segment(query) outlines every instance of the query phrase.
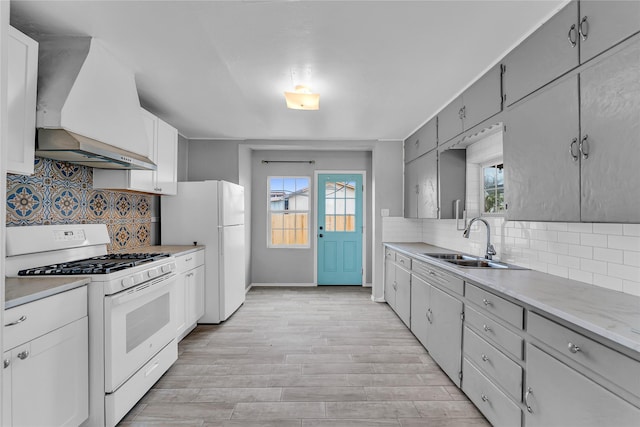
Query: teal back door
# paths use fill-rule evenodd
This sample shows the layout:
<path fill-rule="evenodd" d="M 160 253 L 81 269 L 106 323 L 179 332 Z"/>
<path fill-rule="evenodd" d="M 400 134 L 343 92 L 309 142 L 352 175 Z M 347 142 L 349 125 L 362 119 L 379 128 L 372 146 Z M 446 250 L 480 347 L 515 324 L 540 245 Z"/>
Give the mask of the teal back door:
<path fill-rule="evenodd" d="M 362 240 L 363 236 L 362 191 L 362 174 L 318 174 L 318 190 L 317 269 L 317 285 L 362 285 Z"/>

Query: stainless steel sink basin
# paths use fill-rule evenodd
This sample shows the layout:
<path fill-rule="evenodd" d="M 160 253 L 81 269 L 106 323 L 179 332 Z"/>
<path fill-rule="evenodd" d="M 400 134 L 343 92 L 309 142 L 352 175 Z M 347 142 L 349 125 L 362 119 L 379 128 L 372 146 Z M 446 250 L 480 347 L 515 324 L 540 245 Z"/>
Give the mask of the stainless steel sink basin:
<path fill-rule="evenodd" d="M 458 253 L 423 253 L 423 255 L 440 260 L 465 268 L 481 268 L 504 269 L 513 269 L 526 270 L 526 268 L 513 265 L 497 261 L 490 260 L 475 256 Z"/>

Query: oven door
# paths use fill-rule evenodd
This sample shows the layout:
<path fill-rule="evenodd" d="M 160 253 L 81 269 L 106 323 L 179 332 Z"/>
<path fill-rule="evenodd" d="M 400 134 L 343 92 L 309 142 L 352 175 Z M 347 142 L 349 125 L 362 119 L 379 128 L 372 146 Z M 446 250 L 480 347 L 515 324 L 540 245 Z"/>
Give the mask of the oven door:
<path fill-rule="evenodd" d="M 104 315 L 105 319 L 105 392 L 110 393 L 116 390 L 131 376 L 176 336 L 175 313 L 173 308 L 175 304 L 175 290 L 176 274 L 170 274 L 139 285 L 133 288 L 105 297 Z"/>

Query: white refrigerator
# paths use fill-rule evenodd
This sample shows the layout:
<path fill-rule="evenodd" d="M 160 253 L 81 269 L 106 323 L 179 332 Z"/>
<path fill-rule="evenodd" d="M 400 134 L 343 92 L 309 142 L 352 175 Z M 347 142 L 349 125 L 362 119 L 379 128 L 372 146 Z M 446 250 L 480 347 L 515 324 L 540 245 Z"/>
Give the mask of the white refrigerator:
<path fill-rule="evenodd" d="M 245 299 L 245 251 L 244 228 L 244 187 L 229 182 L 212 180 L 195 182 L 179 182 L 176 196 L 161 197 L 161 240 L 163 245 L 205 245 L 205 313 L 198 323 L 219 323 L 227 319 L 241 306 Z"/>

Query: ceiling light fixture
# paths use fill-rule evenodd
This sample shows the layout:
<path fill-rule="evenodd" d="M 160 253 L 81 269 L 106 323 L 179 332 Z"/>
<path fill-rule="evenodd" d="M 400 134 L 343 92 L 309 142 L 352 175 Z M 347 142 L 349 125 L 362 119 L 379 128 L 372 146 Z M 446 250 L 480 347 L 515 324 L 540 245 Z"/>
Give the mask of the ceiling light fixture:
<path fill-rule="evenodd" d="M 319 99 L 320 95 L 312 93 L 308 87 L 303 85 L 296 85 L 293 92 L 284 92 L 287 108 L 301 110 L 319 110 Z"/>

